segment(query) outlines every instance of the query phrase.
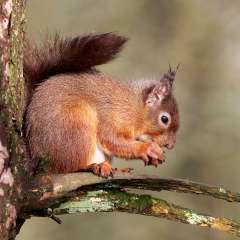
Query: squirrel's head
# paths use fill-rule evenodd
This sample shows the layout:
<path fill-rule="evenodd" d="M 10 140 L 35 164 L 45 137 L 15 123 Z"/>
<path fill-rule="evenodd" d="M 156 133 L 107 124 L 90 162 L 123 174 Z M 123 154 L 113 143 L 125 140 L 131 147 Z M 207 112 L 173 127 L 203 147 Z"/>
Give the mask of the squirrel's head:
<path fill-rule="evenodd" d="M 147 118 L 149 123 L 146 134 L 150 136 L 156 142 L 161 146 L 166 147 L 170 149 L 173 148 L 176 140 L 176 133 L 179 127 L 179 114 L 177 104 L 175 99 L 172 93 L 172 88 L 175 77 L 178 67 L 174 71 L 169 66 L 169 71 L 162 77 L 160 81 L 155 83 L 151 86 L 145 89 L 144 98 L 144 103 L 146 107 L 147 111 Z"/>

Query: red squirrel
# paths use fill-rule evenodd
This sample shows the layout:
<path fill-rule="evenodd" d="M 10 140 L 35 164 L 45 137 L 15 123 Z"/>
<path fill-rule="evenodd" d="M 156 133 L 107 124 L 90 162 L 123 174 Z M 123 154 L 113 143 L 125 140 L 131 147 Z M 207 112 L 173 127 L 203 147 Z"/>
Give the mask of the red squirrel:
<path fill-rule="evenodd" d="M 156 166 L 164 161 L 163 147 L 172 149 L 176 140 L 176 133 L 179 127 L 179 114 L 177 104 L 172 92 L 172 87 L 177 70 L 170 69 L 161 79 L 126 82 L 116 80 L 96 69 L 95 66 L 107 63 L 115 58 L 127 40 L 127 38 L 111 33 L 103 34 L 93 34 L 64 39 L 57 37 L 52 41 L 46 41 L 41 48 L 29 44 L 25 47 L 24 60 L 24 75 L 29 93 L 26 114 L 26 139 L 30 156 L 35 166 L 41 157 L 48 156 L 50 160 L 48 172 L 53 173 L 66 173 L 89 170 L 95 174 L 104 177 L 112 176 L 114 172 L 109 160 L 113 157 L 129 159 L 142 159 L 146 165 L 152 165 Z"/>

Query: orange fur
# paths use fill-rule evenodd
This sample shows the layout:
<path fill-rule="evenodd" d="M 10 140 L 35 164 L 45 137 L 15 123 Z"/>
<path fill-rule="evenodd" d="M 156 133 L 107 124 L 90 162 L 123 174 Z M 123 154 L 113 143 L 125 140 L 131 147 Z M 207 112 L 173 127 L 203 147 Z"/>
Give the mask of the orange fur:
<path fill-rule="evenodd" d="M 32 81 L 33 93 L 28 100 L 26 115 L 26 140 L 32 160 L 36 166 L 39 158 L 46 155 L 51 159 L 49 171 L 55 173 L 66 173 L 89 169 L 96 174 L 106 177 L 114 172 L 105 160 L 115 156 L 128 159 L 142 158 L 147 164 L 158 165 L 163 159 L 162 147 L 169 146 L 174 142 L 179 123 L 179 117 L 176 102 L 171 93 L 171 87 L 176 72 L 170 71 L 160 81 L 152 80 L 128 83 L 115 80 L 95 69 L 94 65 L 106 62 L 112 59 L 122 46 L 126 39 L 112 34 L 101 35 L 93 36 L 81 39 L 75 38 L 50 45 L 45 54 L 41 55 L 45 50 L 28 52 L 35 65 L 31 66 L 31 61 L 25 61 L 25 77 L 28 81 Z M 166 129 L 159 126 L 159 114 L 165 111 L 172 117 L 171 123 Z M 140 139 L 142 135 L 148 135 L 150 141 L 146 142 Z M 78 56 L 79 66 L 72 61 Z M 64 48 L 65 55 L 60 51 Z M 46 62 L 43 61 L 46 54 Z M 93 50 L 98 49 L 99 53 Z M 79 52 L 75 49 L 80 48 Z M 50 59 L 53 54 L 53 60 Z"/>

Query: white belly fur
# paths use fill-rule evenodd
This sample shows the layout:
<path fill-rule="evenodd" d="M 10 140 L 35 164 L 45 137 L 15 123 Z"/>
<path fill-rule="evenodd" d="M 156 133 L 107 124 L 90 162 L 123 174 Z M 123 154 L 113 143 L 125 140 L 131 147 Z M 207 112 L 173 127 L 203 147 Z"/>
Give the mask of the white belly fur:
<path fill-rule="evenodd" d="M 98 145 L 95 150 L 95 152 L 92 157 L 90 163 L 91 164 L 95 164 L 93 163 L 98 164 L 99 164 L 105 161 L 106 159 L 105 160 L 105 156 L 102 150 L 101 152 L 101 149 L 99 149 Z"/>

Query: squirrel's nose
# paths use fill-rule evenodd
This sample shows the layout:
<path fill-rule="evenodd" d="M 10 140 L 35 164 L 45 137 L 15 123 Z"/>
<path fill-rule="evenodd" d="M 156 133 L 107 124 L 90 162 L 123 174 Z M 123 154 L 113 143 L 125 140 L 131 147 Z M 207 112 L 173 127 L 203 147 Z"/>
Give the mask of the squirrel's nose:
<path fill-rule="evenodd" d="M 173 149 L 174 145 L 175 146 L 176 141 L 176 137 L 173 133 L 173 135 L 170 136 L 172 137 L 169 137 L 167 141 L 166 142 L 165 148 L 166 147 L 168 149 Z"/>

